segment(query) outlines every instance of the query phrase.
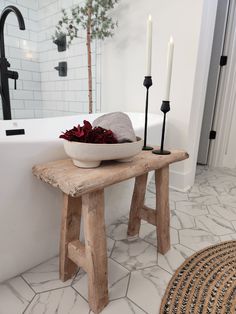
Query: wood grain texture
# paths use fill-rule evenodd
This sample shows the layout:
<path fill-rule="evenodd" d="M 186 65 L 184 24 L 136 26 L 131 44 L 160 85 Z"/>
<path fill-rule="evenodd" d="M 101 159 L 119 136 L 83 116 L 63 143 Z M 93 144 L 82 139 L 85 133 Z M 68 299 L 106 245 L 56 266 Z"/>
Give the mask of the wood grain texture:
<path fill-rule="evenodd" d="M 92 191 L 104 188 L 111 185 L 131 178 L 140 176 L 150 171 L 164 167 L 174 162 L 180 161 L 188 158 L 188 154 L 184 151 L 178 150 L 172 150 L 170 155 L 162 156 L 153 154 L 149 151 L 142 151 L 141 153 L 134 157 L 133 161 L 125 163 L 114 162 L 114 161 L 103 162 L 100 167 L 91 169 L 84 169 L 74 166 L 70 159 L 50 162 L 45 164 L 37 165 L 33 167 L 33 174 L 43 181 L 48 183 L 53 186 L 58 188 L 64 192 L 64 193 L 73 197 L 77 197 Z"/>
<path fill-rule="evenodd" d="M 139 234 L 141 222 L 141 209 L 143 208 L 144 204 L 146 189 L 148 173 L 147 173 L 135 178 L 135 183 L 134 188 L 131 205 L 129 217 L 128 230 L 127 232 L 128 236 L 135 236 Z"/>
<path fill-rule="evenodd" d="M 83 270 L 87 272 L 87 263 L 85 251 L 85 245 L 84 245 L 78 240 L 77 240 L 70 242 L 68 245 L 68 257 L 79 267 L 83 268 Z"/>
<path fill-rule="evenodd" d="M 64 203 L 62 211 L 61 222 L 60 248 L 60 257 L 59 264 L 60 274 L 60 278 L 63 282 L 73 277 L 78 269 L 77 265 L 70 260 L 68 256 L 68 244 L 72 241 L 79 239 L 80 232 L 81 214 L 81 209 L 82 203 L 81 198 L 73 198 L 65 194 L 63 195 Z"/>
<path fill-rule="evenodd" d="M 104 209 L 104 190 L 98 190 L 82 196 L 82 212 L 84 224 L 85 242 L 85 253 L 87 262 L 88 286 L 88 298 L 90 307 L 95 314 L 100 312 L 109 302 L 108 295 L 107 261 L 107 257 L 106 236 L 105 232 Z"/>
<path fill-rule="evenodd" d="M 157 222 L 157 211 L 153 209 L 148 207 L 149 206 L 143 206 L 143 208 L 141 210 L 140 216 L 141 214 L 141 219 L 144 220 L 153 225 L 156 226 Z"/>
<path fill-rule="evenodd" d="M 165 254 L 170 248 L 170 221 L 169 198 L 169 166 L 164 167 L 155 171 L 156 193 L 156 206 L 157 214 L 156 219 L 157 231 L 156 229 L 157 235 L 158 250 L 161 254 Z"/>

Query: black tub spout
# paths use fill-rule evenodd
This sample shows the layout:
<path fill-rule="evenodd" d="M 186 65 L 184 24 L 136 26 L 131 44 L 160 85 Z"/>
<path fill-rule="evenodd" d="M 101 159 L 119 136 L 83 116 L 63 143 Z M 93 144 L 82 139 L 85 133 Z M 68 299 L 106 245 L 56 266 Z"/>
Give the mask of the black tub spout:
<path fill-rule="evenodd" d="M 11 118 L 11 110 L 10 101 L 9 88 L 8 79 L 11 78 L 15 80 L 15 83 L 18 78 L 18 74 L 17 72 L 9 71 L 8 68 L 10 65 L 5 56 L 4 30 L 4 27 L 6 19 L 9 13 L 13 12 L 16 16 L 18 20 L 19 28 L 21 30 L 25 30 L 25 25 L 23 17 L 19 9 L 14 6 L 6 6 L 8 7 L 4 8 L 1 14 L 0 19 L 0 92 L 2 99 L 3 116 L 4 120 L 10 120 Z"/>

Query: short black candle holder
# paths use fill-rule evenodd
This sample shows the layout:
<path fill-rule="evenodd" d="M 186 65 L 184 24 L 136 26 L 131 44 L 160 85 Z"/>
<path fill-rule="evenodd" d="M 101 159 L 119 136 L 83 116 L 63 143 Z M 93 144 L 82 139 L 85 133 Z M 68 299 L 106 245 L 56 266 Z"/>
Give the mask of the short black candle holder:
<path fill-rule="evenodd" d="M 144 143 L 143 150 L 153 150 L 153 147 L 148 146 L 146 145 L 147 137 L 147 132 L 148 116 L 148 112 L 149 94 L 149 89 L 152 85 L 152 77 L 150 76 L 145 76 L 143 84 L 146 88 L 146 98 L 145 115 L 145 119 L 144 136 Z"/>
<path fill-rule="evenodd" d="M 170 102 L 168 101 L 163 101 L 162 103 L 161 110 L 164 114 L 163 121 L 162 131 L 161 142 L 161 146 L 159 150 L 153 150 L 152 153 L 154 154 L 163 155 L 167 155 L 171 154 L 171 152 L 166 150 L 164 150 L 164 141 L 165 135 L 166 117 L 166 113 L 170 111 Z"/>

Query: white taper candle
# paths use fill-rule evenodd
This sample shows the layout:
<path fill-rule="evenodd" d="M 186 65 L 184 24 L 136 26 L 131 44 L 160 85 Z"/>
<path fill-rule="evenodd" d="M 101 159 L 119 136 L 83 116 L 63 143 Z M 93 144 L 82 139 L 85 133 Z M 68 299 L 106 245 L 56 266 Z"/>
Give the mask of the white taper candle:
<path fill-rule="evenodd" d="M 163 100 L 168 101 L 169 101 L 170 95 L 171 78 L 172 74 L 173 57 L 174 51 L 174 43 L 173 38 L 171 35 L 168 45 L 167 62 L 166 78 L 166 82 L 164 98 Z"/>
<path fill-rule="evenodd" d="M 146 76 L 151 76 L 151 70 L 152 52 L 152 18 L 150 14 L 147 21 L 147 37 L 146 54 Z"/>

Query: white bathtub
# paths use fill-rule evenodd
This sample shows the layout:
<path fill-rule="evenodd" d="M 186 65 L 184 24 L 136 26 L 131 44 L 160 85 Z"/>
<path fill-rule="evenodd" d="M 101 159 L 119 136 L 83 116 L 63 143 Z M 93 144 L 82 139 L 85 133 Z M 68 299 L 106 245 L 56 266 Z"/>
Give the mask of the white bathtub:
<path fill-rule="evenodd" d="M 68 129 L 84 120 L 93 121 L 99 114 L 27 120 L 0 121 L 0 240 L 0 282 L 16 275 L 54 256 L 58 253 L 60 219 L 60 209 L 62 205 L 62 198 L 60 192 L 46 184 L 41 182 L 32 175 L 31 171 L 32 165 L 53 160 L 66 158 L 63 147 L 63 140 L 58 138 L 62 131 Z M 105 189 L 106 223 L 109 224 L 120 216 L 128 213 L 132 192 L 133 181 L 130 180 Z M 160 140 L 162 116 L 149 114 L 148 140 L 149 144 L 159 144 Z M 131 119 L 137 135 L 143 137 L 144 115 L 137 113 L 128 113 Z M 6 129 L 25 129 L 25 135 L 6 136 Z"/>

